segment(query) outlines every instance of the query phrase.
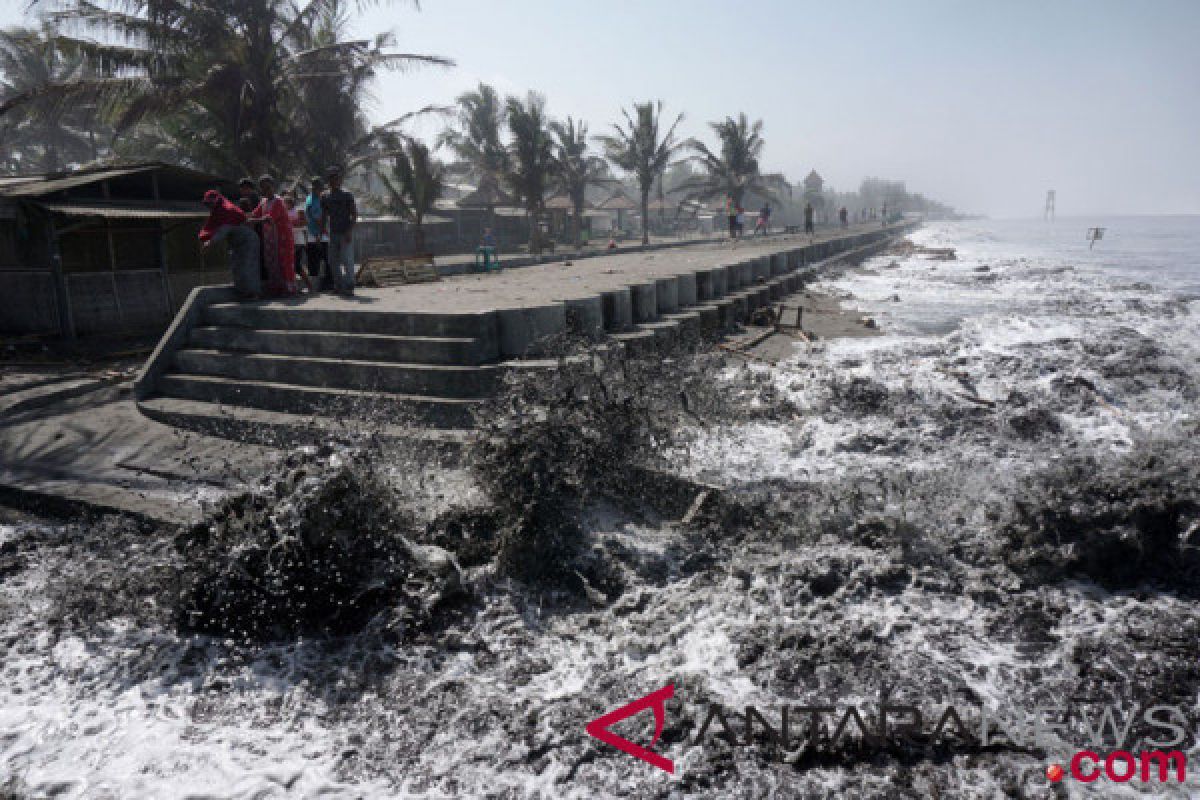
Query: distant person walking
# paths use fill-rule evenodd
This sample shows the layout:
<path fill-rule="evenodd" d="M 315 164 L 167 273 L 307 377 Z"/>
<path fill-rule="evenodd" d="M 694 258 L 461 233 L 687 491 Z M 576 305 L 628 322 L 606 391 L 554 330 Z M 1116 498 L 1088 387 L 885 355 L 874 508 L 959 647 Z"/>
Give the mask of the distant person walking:
<path fill-rule="evenodd" d="M 728 220 L 730 239 L 737 239 L 737 210 L 733 200 L 732 196 L 728 196 L 726 204 L 726 211 Z"/>
<path fill-rule="evenodd" d="M 765 204 L 760 210 L 756 224 L 755 235 L 761 234 L 766 235 L 769 233 L 769 222 L 771 214 L 771 209 L 769 204 Z"/>
<path fill-rule="evenodd" d="M 811 202 L 806 202 L 804 209 L 804 227 L 805 233 L 811 236 L 814 232 L 814 210 Z"/>
<path fill-rule="evenodd" d="M 353 232 L 358 216 L 354 196 L 342 188 L 342 173 L 340 168 L 334 167 L 328 170 L 329 189 L 323 194 L 321 199 L 326 221 L 326 228 L 329 238 L 329 261 L 336 291 L 345 295 L 353 295 L 356 280 Z"/>
<path fill-rule="evenodd" d="M 882 208 L 880 217 L 881 219 L 881 227 L 886 228 L 888 224 L 888 219 L 887 215 L 888 213 L 887 207 L 885 202 Z"/>
<path fill-rule="evenodd" d="M 740 237 L 744 236 L 745 224 L 745 211 L 742 206 L 738 205 L 736 211 L 736 218 L 737 236 Z"/>
<path fill-rule="evenodd" d="M 839 212 L 839 217 L 842 229 L 848 228 L 848 210 L 844 207 L 842 207 Z"/>
<path fill-rule="evenodd" d="M 247 214 L 216 190 L 208 190 L 201 201 L 209 210 L 209 217 L 198 235 L 203 252 L 207 252 L 212 245 L 227 239 L 229 251 L 229 260 L 235 292 L 243 299 L 258 299 L 262 292 L 259 238 L 247 224 Z"/>
<path fill-rule="evenodd" d="M 304 207 L 305 224 L 307 229 L 306 240 L 306 260 L 310 275 L 316 277 L 317 289 L 322 291 L 332 289 L 333 285 L 329 264 L 328 232 L 325 228 L 325 216 L 322 205 L 321 196 L 324 189 L 324 182 L 315 176 L 310 183 L 310 191 L 305 200 Z"/>

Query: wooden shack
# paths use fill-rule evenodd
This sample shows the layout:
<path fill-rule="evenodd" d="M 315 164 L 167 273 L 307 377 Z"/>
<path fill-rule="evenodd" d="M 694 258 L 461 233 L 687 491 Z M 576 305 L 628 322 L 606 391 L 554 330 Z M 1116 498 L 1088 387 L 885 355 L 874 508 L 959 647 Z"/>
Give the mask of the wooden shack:
<path fill-rule="evenodd" d="M 57 334 L 66 339 L 101 334 L 163 330 L 194 286 L 229 282 L 223 252 L 202 255 L 195 237 L 208 212 L 199 202 L 206 189 L 234 190 L 231 181 L 162 162 L 81 169 L 57 174 L 0 178 L 0 335 Z"/>

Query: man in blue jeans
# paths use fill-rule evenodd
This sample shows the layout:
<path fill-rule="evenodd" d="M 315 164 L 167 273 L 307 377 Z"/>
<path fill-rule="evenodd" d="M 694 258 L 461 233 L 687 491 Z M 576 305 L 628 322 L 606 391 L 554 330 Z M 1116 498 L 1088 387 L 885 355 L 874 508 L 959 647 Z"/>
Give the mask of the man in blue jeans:
<path fill-rule="evenodd" d="M 355 283 L 355 268 L 353 242 L 353 229 L 357 221 L 357 211 L 353 195 L 342 188 L 342 174 L 340 168 L 332 167 L 326 172 L 330 188 L 321 197 L 324 225 L 329 237 L 328 256 L 335 289 L 340 294 L 353 295 Z"/>
<path fill-rule="evenodd" d="M 314 177 L 311 181 L 311 190 L 304 202 L 304 213 L 307 230 L 306 259 L 310 275 L 318 281 L 318 288 L 323 291 L 334 288 L 329 263 L 328 235 L 324 225 L 325 216 L 322 210 L 321 199 L 325 184 L 320 178 Z"/>

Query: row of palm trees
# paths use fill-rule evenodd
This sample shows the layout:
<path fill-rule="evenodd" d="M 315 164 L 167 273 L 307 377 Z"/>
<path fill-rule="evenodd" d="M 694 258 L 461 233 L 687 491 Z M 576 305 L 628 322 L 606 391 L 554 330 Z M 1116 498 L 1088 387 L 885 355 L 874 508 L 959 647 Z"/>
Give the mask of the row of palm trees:
<path fill-rule="evenodd" d="M 505 98 L 483 83 L 460 97 L 452 108 L 426 107 L 376 126 L 368 122 L 369 89 L 380 70 L 451 66 L 453 62 L 440 56 L 398 52 L 391 32 L 360 40 L 349 38 L 349 0 L 64 0 L 41 12 L 39 27 L 0 32 L 0 132 L 7 144 L 0 169 L 50 171 L 91 161 L 154 158 L 225 175 L 309 175 L 336 163 L 380 174 L 386 207 L 420 226 L 455 174 L 475 181 L 484 195 L 510 192 L 530 215 L 531 245 L 535 249 L 548 195 L 569 197 L 576 243 L 588 190 L 623 179 L 636 187 L 640 202 L 643 242 L 649 242 L 650 196 L 672 167 L 690 164 L 675 192 L 698 201 L 727 198 L 740 206 L 750 194 L 767 198 L 788 186 L 782 176 L 761 173 L 762 124 L 741 114 L 711 124 L 719 147 L 679 136 L 683 114 L 667 115 L 661 102 L 634 103 L 606 135 L 591 136 L 585 121 L 551 119 L 541 94 Z M 447 131 L 428 146 L 405 131 L 411 119 L 435 113 L 451 120 Z M 434 156 L 443 147 L 452 156 L 445 165 Z"/>
<path fill-rule="evenodd" d="M 485 197 L 498 197 L 498 191 L 506 188 L 530 216 L 531 248 L 535 248 L 548 197 L 558 194 L 569 199 L 572 209 L 572 241 L 578 246 L 587 194 L 590 188 L 621 183 L 610 170 L 610 162 L 637 188 L 640 201 L 643 243 L 649 243 L 650 196 L 672 166 L 693 162 L 700 168 L 674 189 L 684 197 L 700 201 L 726 197 L 739 206 L 750 193 L 766 198 L 788 185 L 782 176 L 762 174 L 759 164 L 763 144 L 761 120 L 751 124 L 743 113 L 711 124 L 721 146 L 715 151 L 700 141 L 680 138 L 677 132 L 684 115 L 666 116 L 662 102 L 637 103 L 622 111 L 623 117 L 607 135 L 590 137 L 587 123 L 574 119 L 556 120 L 548 116 L 544 97 L 535 92 L 502 100 L 493 87 L 484 84 L 458 97 L 452 123 L 435 144 L 446 147 L 456 160 L 447 167 L 430 158 L 429 147 L 407 136 L 391 179 L 384 182 L 391 200 L 387 207 L 418 224 L 443 193 L 447 173 L 454 172 L 476 182 Z M 592 151 L 593 141 L 601 147 L 603 156 Z M 419 196 L 428 201 L 425 207 L 414 201 Z M 423 163 L 427 172 L 413 169 Z"/>

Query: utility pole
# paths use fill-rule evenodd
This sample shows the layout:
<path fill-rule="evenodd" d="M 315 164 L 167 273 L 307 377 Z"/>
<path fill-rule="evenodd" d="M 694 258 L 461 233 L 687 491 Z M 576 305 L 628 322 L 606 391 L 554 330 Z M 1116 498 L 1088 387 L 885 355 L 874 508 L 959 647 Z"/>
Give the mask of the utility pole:
<path fill-rule="evenodd" d="M 1056 191 L 1052 189 L 1047 192 L 1045 211 L 1044 214 L 1044 219 L 1052 221 L 1055 219 L 1055 213 Z"/>

